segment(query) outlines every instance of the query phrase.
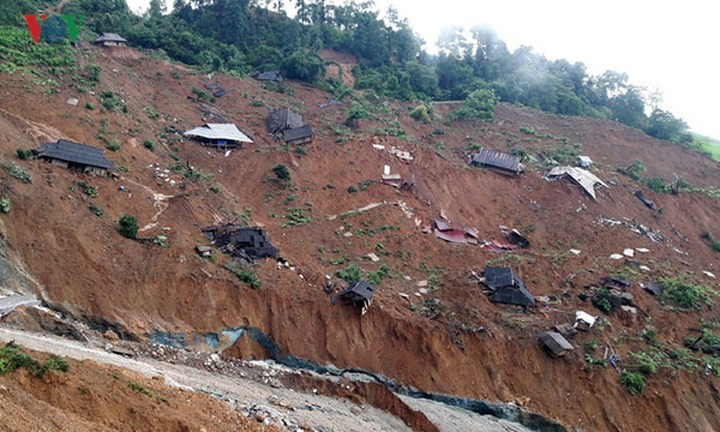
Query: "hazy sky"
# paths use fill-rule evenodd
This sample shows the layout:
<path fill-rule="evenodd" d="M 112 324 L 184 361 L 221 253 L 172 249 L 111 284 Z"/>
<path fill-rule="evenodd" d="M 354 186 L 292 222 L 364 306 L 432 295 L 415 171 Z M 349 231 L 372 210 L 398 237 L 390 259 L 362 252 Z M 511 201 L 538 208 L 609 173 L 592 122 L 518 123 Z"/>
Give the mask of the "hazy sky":
<path fill-rule="evenodd" d="M 705 0 L 691 0 L 669 2 L 638 0 L 571 1 L 567 0 L 446 0 L 422 2 L 415 0 L 375 0 L 376 8 L 384 13 L 391 4 L 429 46 L 433 44 L 442 28 L 453 25 L 472 26 L 484 24 L 494 29 L 511 51 L 522 45 L 532 46 L 535 52 L 551 60 L 563 58 L 571 62 L 580 61 L 586 65 L 590 74 L 599 74 L 607 70 L 626 72 L 634 85 L 659 88 L 664 95 L 661 107 L 684 119 L 697 132 L 720 138 L 720 124 L 713 109 L 720 101 L 719 64 L 714 44 L 720 42 L 720 29 L 716 3 Z M 147 7 L 149 0 L 128 0 L 128 4 L 136 11 Z"/>

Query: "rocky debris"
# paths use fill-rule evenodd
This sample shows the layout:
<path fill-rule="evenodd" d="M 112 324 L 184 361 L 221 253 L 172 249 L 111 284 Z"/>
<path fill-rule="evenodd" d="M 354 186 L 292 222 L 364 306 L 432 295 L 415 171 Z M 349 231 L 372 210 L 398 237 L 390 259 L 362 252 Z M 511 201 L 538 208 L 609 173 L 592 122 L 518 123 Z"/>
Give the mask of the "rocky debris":
<path fill-rule="evenodd" d="M 71 339 L 82 341 L 88 341 L 85 333 L 89 330 L 81 324 L 70 319 L 65 318 L 62 314 L 42 307 L 32 306 L 20 306 L 3 316 L 0 322 L 10 325 L 14 327 L 37 332 L 46 331 L 59 336 L 67 337 Z"/>

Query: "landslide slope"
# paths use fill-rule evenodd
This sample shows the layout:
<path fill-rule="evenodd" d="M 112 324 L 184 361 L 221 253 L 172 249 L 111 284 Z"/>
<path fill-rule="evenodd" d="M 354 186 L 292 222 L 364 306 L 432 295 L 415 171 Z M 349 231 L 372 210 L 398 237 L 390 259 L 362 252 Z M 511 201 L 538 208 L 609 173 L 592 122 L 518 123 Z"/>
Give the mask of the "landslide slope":
<path fill-rule="evenodd" d="M 129 337 L 147 337 L 162 332 L 201 335 L 239 326 L 255 326 L 288 353 L 318 362 L 372 370 L 423 390 L 518 404 L 582 430 L 720 430 L 718 377 L 703 378 L 700 356 L 681 350 L 686 337 L 698 336 L 696 329 L 718 321 L 717 311 L 704 305 L 691 313 L 668 310 L 638 285 L 674 274 L 717 290 L 717 283 L 700 272 L 716 270 L 719 256 L 700 238 L 705 232 L 720 233 L 719 201 L 708 196 L 720 182 L 718 164 L 684 148 L 656 140 L 622 125 L 594 119 L 559 117 L 501 104 L 492 122 L 448 122 L 453 104 L 435 105 L 433 121 L 421 124 L 408 115 L 414 105 L 384 101 L 358 92 L 343 104 L 327 104 L 332 95 L 299 83 L 288 83 L 281 92 L 268 90 L 255 81 L 218 75 L 210 79 L 176 64 L 127 49 L 77 54 L 78 65 L 97 64 L 102 70 L 98 84 L 84 85 L 66 75 L 54 92 L 26 74 L 0 76 L 0 161 L 20 166 L 34 176 L 31 184 L 23 184 L 1 171 L 2 187 L 12 202 L 12 211 L 2 217 L 7 246 L 21 254 L 30 273 L 45 287 L 42 295 L 49 304 Z M 207 242 L 199 229 L 218 220 L 261 223 L 294 271 L 263 260 L 256 269 L 263 286 L 253 291 L 223 267 L 229 261 L 220 255 L 215 262 L 196 257 L 193 248 Z M 607 273 L 631 278 L 636 304 L 650 316 L 610 314 L 602 328 L 575 338 L 576 351 L 559 360 L 550 359 L 536 345 L 536 334 L 562 322 L 573 322 L 576 309 L 602 314 L 577 296 Z M 480 146 L 524 153 L 538 159 L 577 153 L 577 143 L 596 163 L 595 174 L 612 185 L 593 201 L 569 181 L 546 182 L 540 163 L 530 163 L 522 177 L 508 177 L 467 166 L 467 155 Z M 35 160 L 19 160 L 15 153 L 61 137 L 97 146 L 116 141 L 121 149 L 107 154 L 120 168 L 121 180 L 81 176 Z M 613 368 L 587 365 L 582 347 L 595 338 L 601 346 L 612 346 L 630 366 L 631 352 L 670 351 L 694 358 L 686 368 L 668 360 L 649 380 L 644 395 L 629 396 Z M 525 311 L 489 302 L 470 272 L 480 272 L 488 262 L 517 268 L 535 296 L 553 296 L 561 302 Z M 532 248 L 511 255 L 496 255 L 476 246 L 447 244 L 421 230 L 442 212 L 457 226 L 477 227 L 481 238 L 502 240 L 497 226 L 508 225 L 528 234 Z M 362 318 L 353 309 L 334 304 L 322 288 L 323 278 L 354 263 L 366 272 L 386 270 L 370 312 Z M 214 119 L 220 113 L 256 140 L 226 157 L 176 134 Z M 269 106 L 297 108 L 316 131 L 315 140 L 300 152 L 274 142 L 264 127 Z M 648 177 L 680 178 L 704 191 L 677 195 L 646 193 L 663 211 L 648 210 L 632 193 L 644 186 L 616 170 L 641 159 Z M 120 237 L 115 223 L 124 213 L 139 217 L 141 238 L 168 237 L 167 248 Z M 597 225 L 598 217 L 633 220 L 660 231 L 666 239 L 658 244 L 625 228 Z M 416 193 L 398 192 L 377 182 L 386 163 L 405 177 L 416 176 Z M 606 258 L 627 248 L 650 249 L 636 259 L 652 270 L 648 273 Z M 228 94 L 214 103 L 199 102 L 193 89 L 212 81 L 223 85 Z M 257 344 L 242 342 L 225 351 L 246 358 L 268 355 Z M 352 106 L 359 105 L 370 115 L 351 130 L 343 125 Z M 415 160 L 407 164 L 372 144 L 412 151 Z M 279 163 L 290 167 L 291 185 L 281 184 L 270 170 Z M 379 201 L 387 204 L 355 216 L 331 217 Z M 101 94 L 107 90 L 118 96 L 115 110 L 102 107 Z M 157 177 L 155 165 L 168 171 L 175 184 Z M 98 197 L 89 197 L 77 180 L 97 188 Z M 419 280 L 431 281 L 425 295 L 417 290 Z M 370 251 L 382 258 L 378 264 L 365 258 Z M 65 103 L 71 96 L 81 100 L 76 107 Z M 145 149 L 144 141 L 153 140 L 155 152 Z M 656 332 L 655 345 L 648 343 L 647 333 Z M 440 314 L 427 319 L 428 306 Z M 99 218 L 90 207 L 104 211 Z"/>

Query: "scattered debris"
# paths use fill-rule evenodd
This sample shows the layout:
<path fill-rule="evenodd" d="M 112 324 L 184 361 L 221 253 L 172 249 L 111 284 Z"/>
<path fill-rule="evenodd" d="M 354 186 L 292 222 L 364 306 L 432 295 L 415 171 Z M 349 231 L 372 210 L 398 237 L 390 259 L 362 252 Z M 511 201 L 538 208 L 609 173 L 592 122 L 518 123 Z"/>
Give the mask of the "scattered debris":
<path fill-rule="evenodd" d="M 564 337 L 568 339 L 574 338 L 577 334 L 577 330 L 575 326 L 567 323 L 563 323 L 553 327 L 553 330 L 560 334 Z"/>
<path fill-rule="evenodd" d="M 72 106 L 76 106 L 79 104 L 79 100 L 76 98 L 68 98 L 66 102 L 67 104 Z"/>
<path fill-rule="evenodd" d="M 634 195 L 641 201 L 649 208 L 654 210 L 655 209 L 656 209 L 655 203 L 651 200 L 647 198 L 641 190 L 637 190 Z"/>
<path fill-rule="evenodd" d="M 489 299 L 491 302 L 513 304 L 523 306 L 533 306 L 537 303 L 526 287 L 522 280 L 512 269 L 508 268 L 488 267 L 483 271 L 483 283 L 491 292 Z"/>
<path fill-rule="evenodd" d="M 213 248 L 209 246 L 197 245 L 196 248 L 197 253 L 202 257 L 210 257 L 212 256 Z"/>
<path fill-rule="evenodd" d="M 413 160 L 414 159 L 412 155 L 407 151 L 400 150 L 393 146 L 389 151 L 390 154 L 395 156 L 404 161 L 409 162 Z"/>
<path fill-rule="evenodd" d="M 644 225 L 637 223 L 632 219 L 625 217 L 623 221 L 602 217 L 604 216 L 599 216 L 595 223 L 597 225 L 606 225 L 610 227 L 623 226 L 636 233 L 647 237 L 655 243 L 660 243 L 665 240 L 664 236 L 659 232 L 661 231 L 654 230 Z"/>
<path fill-rule="evenodd" d="M 369 204 L 363 207 L 358 208 L 347 211 L 339 215 L 328 216 L 327 220 L 333 220 L 339 217 L 347 217 L 354 216 L 361 213 L 374 209 L 381 207 L 388 203 L 384 201 L 382 202 L 378 202 Z"/>
<path fill-rule="evenodd" d="M 589 314 L 583 311 L 576 311 L 576 318 L 575 323 L 573 327 L 577 329 L 583 331 L 588 331 L 595 324 L 596 318 Z"/>
<path fill-rule="evenodd" d="M 662 293 L 664 288 L 662 284 L 655 282 L 650 282 L 646 288 L 645 286 L 645 291 L 646 291 L 652 295 L 656 296 L 660 296 Z"/>
<path fill-rule="evenodd" d="M 637 314 L 637 310 L 635 307 L 623 305 L 621 307 L 621 311 L 635 315 Z"/>
<path fill-rule="evenodd" d="M 346 290 L 339 294 L 339 298 L 346 304 L 350 304 L 361 310 L 361 315 L 365 315 L 371 304 L 376 288 L 365 281 L 359 281 L 350 285 Z"/>
<path fill-rule="evenodd" d="M 491 241 L 489 242 L 485 242 L 480 246 L 483 248 L 488 249 L 492 252 L 497 253 L 502 253 L 506 252 L 513 251 L 519 248 L 519 246 L 510 244 L 503 243 L 496 241 Z"/>
<path fill-rule="evenodd" d="M 716 275 L 715 274 L 708 271 L 703 271 L 702 273 L 706 276 L 715 279 L 716 277 Z"/>
<path fill-rule="evenodd" d="M 559 333 L 552 331 L 548 331 L 539 335 L 539 343 L 551 356 L 556 357 L 564 356 L 565 352 L 574 350 L 574 347 Z"/>
<path fill-rule="evenodd" d="M 436 237 L 452 243 L 465 244 L 477 244 L 477 230 L 465 228 L 463 229 L 451 228 L 447 221 L 439 219 L 435 221 L 435 226 L 434 233 Z"/>
<path fill-rule="evenodd" d="M 635 248 L 635 251 L 642 253 L 649 253 L 650 251 L 649 249 L 645 248 Z"/>
<path fill-rule="evenodd" d="M 581 254 L 581 251 L 576 249 L 570 249 L 569 252 L 576 256 Z"/>
<path fill-rule="evenodd" d="M 566 166 L 554 167 L 546 176 L 550 180 L 561 178 L 570 178 L 584 189 L 593 199 L 597 199 L 596 196 L 595 187 L 599 185 L 610 188 L 609 186 L 593 174 L 588 171 L 581 168 Z"/>
<path fill-rule="evenodd" d="M 372 262 L 379 262 L 380 260 L 380 258 L 374 253 L 368 253 L 367 256 Z"/>
<path fill-rule="evenodd" d="M 580 167 L 586 169 L 592 166 L 593 162 L 591 158 L 587 156 L 582 156 L 582 155 L 578 157 L 578 162 Z"/>
<path fill-rule="evenodd" d="M 216 245 L 222 252 L 251 263 L 258 259 L 270 257 L 277 257 L 279 253 L 278 249 L 272 245 L 264 229 L 231 224 L 202 228 L 204 235 Z"/>
<path fill-rule="evenodd" d="M 421 288 L 427 287 L 428 285 L 428 280 L 420 280 L 422 281 L 418 281 L 417 286 Z"/>
<path fill-rule="evenodd" d="M 509 242 L 522 248 L 529 248 L 530 244 L 529 240 L 521 234 L 518 230 L 514 229 L 510 230 L 507 226 L 501 225 L 499 228 L 502 234 L 506 237 Z"/>
<path fill-rule="evenodd" d="M 485 148 L 471 158 L 471 164 L 475 166 L 483 166 L 497 171 L 503 174 L 516 175 L 522 174 L 523 168 L 520 156 L 515 156 L 490 149 Z"/>
<path fill-rule="evenodd" d="M 626 248 L 623 252 L 623 256 L 624 255 L 631 258 L 634 257 L 634 249 L 630 248 Z"/>
<path fill-rule="evenodd" d="M 615 260 L 619 260 L 624 258 L 624 256 L 620 254 L 616 253 L 611 255 L 610 254 L 609 258 Z"/>

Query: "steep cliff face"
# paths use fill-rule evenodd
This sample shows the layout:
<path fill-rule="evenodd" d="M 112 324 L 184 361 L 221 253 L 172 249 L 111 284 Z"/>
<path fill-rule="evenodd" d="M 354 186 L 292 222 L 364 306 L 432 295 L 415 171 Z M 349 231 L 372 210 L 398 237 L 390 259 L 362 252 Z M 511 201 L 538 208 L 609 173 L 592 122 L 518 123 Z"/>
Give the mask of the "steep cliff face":
<path fill-rule="evenodd" d="M 45 294 L 41 285 L 26 269 L 23 257 L 14 250 L 7 240 L 6 228 L 2 219 L 0 219 L 0 295 L 10 295 L 14 294 L 43 296 Z"/>
<path fill-rule="evenodd" d="M 33 82 L 16 74 L 2 80 L 0 160 L 20 165 L 34 176 L 31 184 L 21 184 L 2 171 L 0 176 L 14 208 L 0 219 L 4 241 L 18 254 L 7 253 L 20 275 L 6 277 L 19 287 L 38 292 L 51 304 L 78 317 L 143 338 L 161 332 L 185 335 L 186 341 L 240 326 L 257 327 L 286 353 L 317 362 L 373 370 L 423 390 L 518 404 L 583 430 L 719 430 L 717 378 L 691 368 L 661 367 L 642 396 L 630 397 L 613 368 L 587 365 L 582 347 L 595 339 L 630 359 L 630 353 L 656 349 L 643 336 L 651 326 L 657 333 L 658 351 L 678 350 L 701 322 L 717 321 L 717 312 L 704 306 L 692 314 L 667 310 L 639 284 L 677 274 L 717 289 L 716 281 L 700 273 L 717 269 L 719 257 L 700 238 L 705 231 L 720 233 L 718 200 L 707 197 L 720 180 L 718 165 L 688 150 L 655 140 L 620 125 L 597 120 L 557 117 L 503 104 L 492 123 L 417 123 L 407 115 L 412 106 L 392 103 L 378 107 L 356 95 L 377 117 L 352 130 L 342 129 L 348 105 L 321 106 L 330 96 L 306 86 L 290 84 L 295 96 L 266 91 L 254 81 L 216 76 L 229 95 L 212 106 L 187 99 L 193 87 L 202 88 L 203 76 L 188 74 L 158 59 L 98 55 L 104 78 L 96 90 L 108 88 L 124 99 L 130 114 L 77 107 L 69 109 L 64 100 L 79 93 L 69 80 L 56 95 L 24 92 Z M 218 220 L 261 223 L 294 270 L 264 260 L 254 269 L 263 285 L 253 291 L 223 267 L 229 260 L 219 254 L 215 263 L 195 256 L 194 246 L 207 243 L 199 229 Z M 489 170 L 468 169 L 466 156 L 481 145 L 546 159 L 568 151 L 567 144 L 577 144 L 596 161 L 595 173 L 611 185 L 593 201 L 569 181 L 547 182 L 538 163 L 530 163 L 522 177 L 504 177 Z M 609 273 L 630 278 L 639 315 L 608 314 L 604 328 L 576 337 L 576 351 L 559 360 L 550 359 L 536 345 L 536 334 L 562 322 L 572 322 L 578 309 L 601 313 L 577 297 Z M 108 155 L 123 168 L 120 179 L 81 176 L 36 160 L 18 160 L 14 152 L 61 136 L 98 146 L 100 134 L 119 140 L 122 149 Z M 490 303 L 471 272 L 480 272 L 487 263 L 517 268 L 534 295 L 557 300 L 527 311 Z M 457 227 L 476 227 L 482 239 L 503 240 L 497 227 L 504 224 L 523 231 L 531 241 L 530 249 L 499 256 L 479 247 L 451 245 L 421 231 L 443 212 Z M 367 274 L 386 268 L 370 312 L 362 318 L 351 308 L 336 304 L 322 288 L 324 277 L 355 263 Z M 219 111 L 256 141 L 227 156 L 181 139 L 176 133 L 204 123 L 211 111 Z M 314 142 L 298 153 L 273 141 L 265 132 L 265 116 L 269 107 L 298 106 L 317 132 Z M 705 191 L 675 195 L 647 192 L 663 212 L 649 210 L 632 194 L 643 185 L 616 171 L 637 159 L 644 161 L 647 177 L 680 177 Z M 150 240 L 161 234 L 169 238 L 167 247 L 121 238 L 115 223 L 125 213 L 139 217 L 142 238 Z M 401 192 L 377 182 L 386 164 L 405 177 L 416 177 L 416 193 Z M 664 234 L 659 244 L 622 226 L 598 224 L 600 216 L 643 224 Z M 606 258 L 627 248 L 649 249 L 634 260 L 651 269 L 650 273 Z M 224 352 L 241 357 L 266 356 L 263 346 L 244 339 Z M 281 163 L 290 168 L 291 186 L 277 182 L 271 168 Z M 405 163 L 385 151 L 393 147 L 413 152 L 413 162 Z M 336 216 L 371 203 L 383 204 L 360 214 Z M 421 312 L 430 304 L 439 305 L 440 314 L 430 320 Z M 78 180 L 96 187 L 97 198 L 86 194 Z M 434 113 L 442 118 L 453 107 L 437 105 Z M 140 144 L 148 138 L 157 144 L 153 153 Z M 41 290 L 22 274 L 32 274 L 47 291 Z M 419 292 L 418 281 L 429 280 L 428 291 Z M 365 258 L 370 251 L 381 257 L 379 264 Z M 147 116 L 148 106 L 161 114 L 157 120 Z M 184 177 L 189 165 L 202 175 Z M 157 176 L 166 169 L 175 184 Z"/>

